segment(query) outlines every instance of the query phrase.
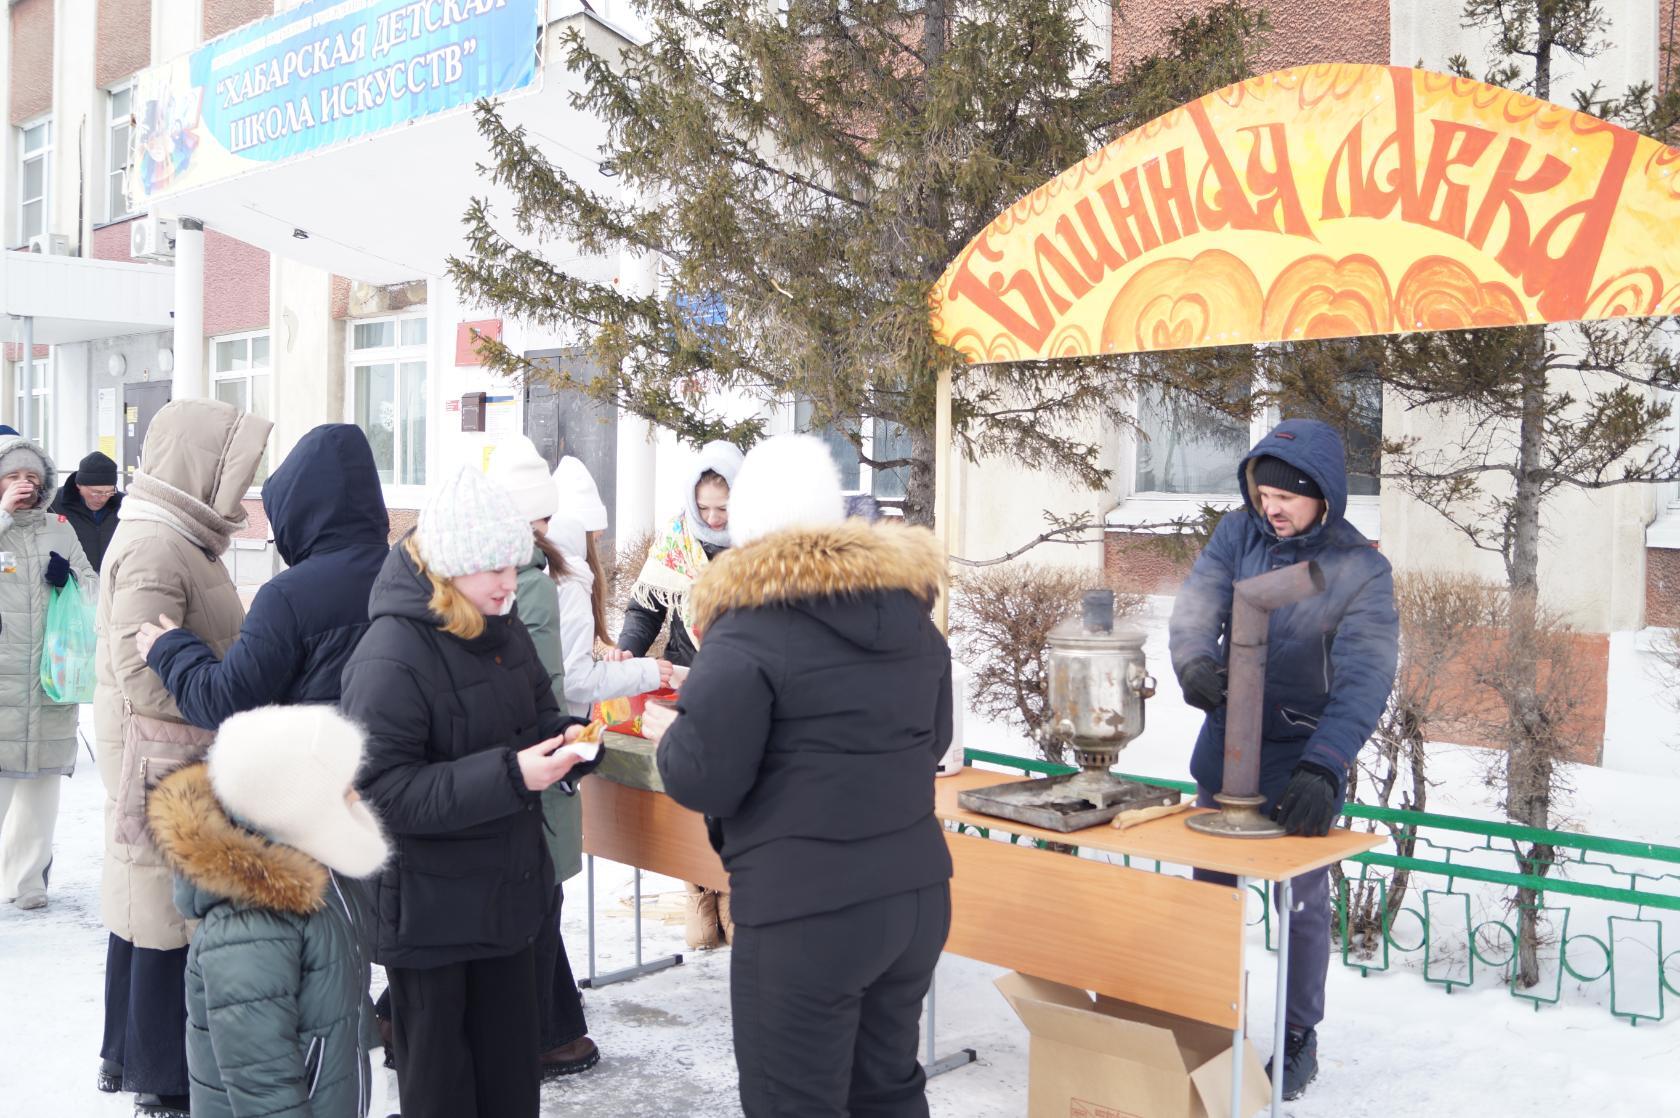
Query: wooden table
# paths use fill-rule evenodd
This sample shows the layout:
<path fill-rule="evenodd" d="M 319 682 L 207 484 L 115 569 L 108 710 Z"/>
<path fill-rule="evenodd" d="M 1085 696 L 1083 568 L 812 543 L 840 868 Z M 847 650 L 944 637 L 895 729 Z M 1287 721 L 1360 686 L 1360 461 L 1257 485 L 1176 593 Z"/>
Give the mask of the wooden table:
<path fill-rule="evenodd" d="M 1066 834 L 966 811 L 957 804 L 960 791 L 1022 779 L 1008 774 L 970 769 L 936 782 L 936 814 L 943 822 L 1234 875 L 1234 888 L 948 831 L 946 839 L 953 855 L 952 924 L 946 951 L 1232 1030 L 1233 1041 L 1233 1115 L 1238 1114 L 1243 1045 L 1246 887 L 1253 879 L 1277 883 L 1281 891 L 1275 1036 L 1283 1036 L 1291 879 L 1381 845 L 1382 837 L 1337 829 L 1325 838 L 1232 839 L 1190 831 L 1183 813 L 1119 831 L 1107 825 Z M 726 891 L 727 875 L 707 840 L 702 818 L 666 797 L 652 765 L 652 744 L 628 738 L 608 745 L 624 754 L 583 785 L 584 850 L 589 856 L 590 984 L 599 986 L 678 965 L 681 955 L 643 963 L 640 927 L 640 872 L 644 870 Z M 636 965 L 608 975 L 595 975 L 593 857 L 602 857 L 636 868 Z M 1282 1076 L 1273 1085 L 1273 1115 L 1280 1113 Z M 933 1018 L 929 1016 L 930 1065 L 946 1063 L 932 1058 Z"/>
<path fill-rule="evenodd" d="M 969 769 L 936 782 L 936 813 L 942 821 L 1138 858 L 1235 875 L 1235 889 L 957 833 L 947 834 L 954 861 L 952 929 L 945 950 L 1232 1030 L 1233 1040 L 1232 1114 L 1240 1115 L 1245 955 L 1244 893 L 1250 880 L 1276 882 L 1280 888 L 1275 1038 L 1284 1035 L 1291 879 L 1381 845 L 1383 837 L 1336 829 L 1324 838 L 1239 839 L 1204 834 L 1186 827 L 1187 812 L 1121 830 L 1105 825 L 1066 834 L 967 811 L 957 803 L 960 792 L 1026 778 Z M 1281 1074 L 1273 1082 L 1272 1115 L 1281 1114 Z"/>

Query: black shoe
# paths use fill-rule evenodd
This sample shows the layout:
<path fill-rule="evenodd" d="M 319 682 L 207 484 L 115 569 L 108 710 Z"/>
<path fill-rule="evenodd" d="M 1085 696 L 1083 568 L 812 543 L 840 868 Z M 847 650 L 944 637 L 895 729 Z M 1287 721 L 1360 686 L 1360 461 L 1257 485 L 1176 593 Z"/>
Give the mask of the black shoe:
<path fill-rule="evenodd" d="M 97 1090 L 103 1093 L 119 1093 L 122 1089 L 121 1083 L 123 1071 L 122 1066 L 112 1061 L 102 1058 L 99 1063 L 99 1068 L 96 1081 Z"/>
<path fill-rule="evenodd" d="M 186 1095 L 160 1095 L 143 1093 L 136 1095 L 134 1114 L 134 1118 L 190 1118 L 190 1098 Z"/>
<path fill-rule="evenodd" d="M 1312 1029 L 1301 1031 L 1290 1029 L 1286 1034 L 1282 1097 L 1286 1100 L 1295 1100 L 1303 1095 L 1307 1087 L 1316 1077 L 1318 1066 L 1316 1051 L 1316 1032 Z M 1269 1080 L 1273 1074 L 1273 1061 L 1267 1060 L 1266 1071 Z"/>
<path fill-rule="evenodd" d="M 541 1077 L 545 1080 L 581 1073 L 594 1067 L 600 1061 L 600 1053 L 594 1041 L 586 1036 L 542 1053 L 540 1059 Z"/>

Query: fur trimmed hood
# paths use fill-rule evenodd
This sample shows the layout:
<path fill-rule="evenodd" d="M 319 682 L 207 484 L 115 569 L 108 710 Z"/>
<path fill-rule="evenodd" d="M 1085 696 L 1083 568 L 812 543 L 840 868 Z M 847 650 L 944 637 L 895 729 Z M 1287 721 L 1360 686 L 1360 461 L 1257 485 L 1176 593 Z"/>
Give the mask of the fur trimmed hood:
<path fill-rule="evenodd" d="M 216 798 L 206 764 L 200 763 L 182 768 L 162 780 L 148 798 L 148 816 L 156 846 L 173 868 L 203 893 L 256 908 L 306 915 L 322 909 L 329 886 L 327 867 L 293 847 L 278 844 L 234 822 Z"/>
<path fill-rule="evenodd" d="M 823 527 L 797 527 L 775 532 L 716 556 L 691 591 L 696 628 L 703 630 L 729 610 L 757 608 L 806 600 L 840 598 L 884 591 L 907 591 L 930 605 L 947 581 L 947 560 L 933 534 L 926 529 L 887 523 L 873 525 L 856 520 Z"/>

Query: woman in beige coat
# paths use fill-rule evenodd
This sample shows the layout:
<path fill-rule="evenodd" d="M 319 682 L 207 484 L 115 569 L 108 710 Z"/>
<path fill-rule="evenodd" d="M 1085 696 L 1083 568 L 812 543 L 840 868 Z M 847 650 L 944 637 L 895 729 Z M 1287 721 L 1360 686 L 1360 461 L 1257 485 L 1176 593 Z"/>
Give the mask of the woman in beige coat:
<path fill-rule="evenodd" d="M 245 519 L 242 503 L 263 455 L 271 424 L 213 399 L 173 401 L 158 412 L 149 429 L 120 524 L 103 561 L 98 618 L 98 683 L 95 705 L 99 763 L 107 794 L 103 913 L 109 932 L 105 1016 L 99 1088 L 136 1092 L 136 1114 L 159 1117 L 187 1114 L 184 975 L 189 930 L 173 903 L 171 875 L 145 830 L 145 793 L 176 765 L 200 758 L 212 735 L 187 724 L 135 643 L 140 627 L 163 616 L 186 627 L 220 655 L 236 640 L 244 610 L 222 556 Z"/>

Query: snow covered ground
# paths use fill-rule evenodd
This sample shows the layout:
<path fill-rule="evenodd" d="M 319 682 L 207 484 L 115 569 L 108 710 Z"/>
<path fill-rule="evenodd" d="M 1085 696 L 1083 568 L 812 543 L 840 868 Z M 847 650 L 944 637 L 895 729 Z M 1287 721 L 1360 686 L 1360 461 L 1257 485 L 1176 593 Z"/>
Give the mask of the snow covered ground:
<path fill-rule="evenodd" d="M 1667 1022 L 1633 1028 L 1608 1014 L 1608 985 L 1565 982 L 1562 1004 L 1536 1012 L 1483 973 L 1473 988 L 1450 995 L 1422 981 L 1415 956 L 1396 956 L 1393 971 L 1365 978 L 1333 962 L 1328 989 L 1329 1017 L 1320 1031 L 1321 1076 L 1306 1098 L 1284 1107 L 1295 1118 L 1391 1118 L 1415 1115 L 1680 1115 L 1680 1013 L 1670 996 Z M 128 1099 L 95 1093 L 93 1082 L 100 1033 L 105 933 L 97 910 L 102 792 L 96 772 L 86 758 L 64 790 L 50 907 L 33 913 L 0 903 L 0 1116 L 126 1116 Z M 593 1072 L 544 1087 L 544 1115 L 737 1115 L 729 1026 L 727 950 L 691 954 L 681 968 L 586 993 L 586 1009 L 604 1060 Z M 947 955 L 938 973 L 939 1052 L 976 1047 L 981 1061 L 931 1081 L 928 1093 L 935 1118 L 1020 1118 L 1026 1106 L 1027 1036 L 991 983 L 998 969 Z M 1582 830 L 1680 845 L 1680 772 L 1670 777 L 1583 768 L 1567 814 Z M 1182 777 L 1198 719 L 1166 685 L 1149 709 L 1150 729 L 1122 758 L 1122 769 L 1148 775 Z M 1432 809 L 1496 819 L 1492 795 L 1480 781 L 1481 751 L 1441 745 L 1434 754 Z M 598 863 L 597 925 L 602 972 L 633 962 L 630 875 L 624 868 Z M 645 956 L 682 950 L 678 883 L 651 877 L 644 879 Z M 1261 1053 L 1271 1050 L 1272 968 L 1256 926 L 1251 932 L 1250 1024 Z M 569 883 L 565 936 L 578 973 L 587 971 L 583 877 Z M 1674 714 L 1652 705 L 1615 723 L 1624 757 L 1639 729 L 1668 736 Z M 1010 733 L 970 722 L 965 727 L 969 747 L 1025 752 Z M 1149 619 L 1151 664 L 1165 676 L 1164 601 L 1155 602 Z M 1680 931 L 1671 926 L 1666 945 L 1672 952 Z"/>

